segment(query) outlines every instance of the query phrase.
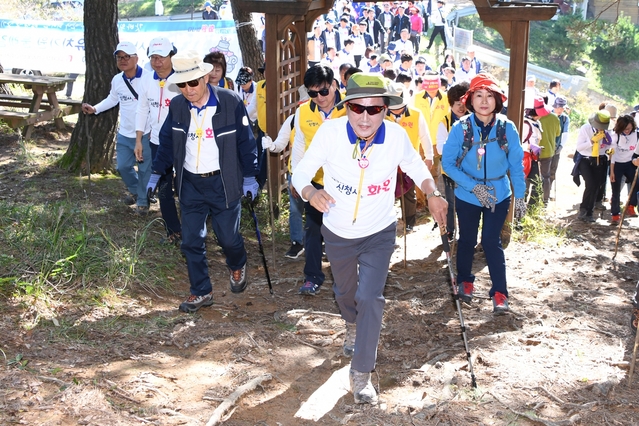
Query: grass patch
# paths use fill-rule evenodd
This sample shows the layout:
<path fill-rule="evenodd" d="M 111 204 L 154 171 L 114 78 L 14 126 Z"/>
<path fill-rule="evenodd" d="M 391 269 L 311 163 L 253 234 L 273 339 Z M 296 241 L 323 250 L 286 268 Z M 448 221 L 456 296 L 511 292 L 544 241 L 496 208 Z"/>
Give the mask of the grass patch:
<path fill-rule="evenodd" d="M 533 204 L 529 204 L 526 215 L 519 221 L 515 227 L 515 237 L 522 242 L 532 242 L 541 245 L 559 245 L 567 236 L 566 229 L 560 224 L 550 220 L 542 200 Z M 536 183 L 539 195 L 544 194 L 540 179 Z"/>

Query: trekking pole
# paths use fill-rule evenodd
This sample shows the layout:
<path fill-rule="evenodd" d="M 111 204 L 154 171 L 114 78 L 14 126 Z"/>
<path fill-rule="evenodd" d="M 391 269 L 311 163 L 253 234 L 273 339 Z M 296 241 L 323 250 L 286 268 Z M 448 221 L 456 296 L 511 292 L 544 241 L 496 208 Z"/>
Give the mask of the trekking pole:
<path fill-rule="evenodd" d="M 623 225 L 623 221 L 632 195 L 632 190 L 633 192 L 638 177 L 639 171 L 639 167 L 637 167 L 633 180 L 630 190 L 628 192 L 628 196 L 624 208 L 621 213 L 621 216 L 616 236 L 614 253 L 611 259 L 614 261 L 618 250 L 618 246 L 620 234 Z"/>
<path fill-rule="evenodd" d="M 632 378 L 636 361 L 637 354 L 637 350 L 639 346 L 639 327 L 636 333 L 632 358 L 631 360 L 629 372 L 627 386 L 630 387 L 631 385 Z"/>
<path fill-rule="evenodd" d="M 471 356 L 468 344 L 468 341 L 466 333 L 466 329 L 463 317 L 461 306 L 459 299 L 458 290 L 455 277 L 453 270 L 451 250 L 448 241 L 445 224 L 441 228 L 441 236 L 444 250 L 447 260 L 453 295 L 458 313 L 460 324 L 461 332 L 465 348 L 471 379 L 471 385 L 473 388 L 477 388 L 477 384 L 472 365 Z"/>
<path fill-rule="evenodd" d="M 269 208 L 269 213 L 271 230 L 272 250 L 273 265 L 275 266 L 275 220 L 273 203 L 273 199 L 272 195 L 271 190 L 270 162 L 270 150 L 266 148 L 265 152 L 266 158 L 265 162 L 266 164 L 267 178 L 266 182 L 267 188 L 267 193 Z M 276 182 L 277 185 L 279 182 Z"/>
<path fill-rule="evenodd" d="M 269 289 L 270 294 L 273 295 L 273 290 L 271 281 L 265 256 L 258 224 L 258 220 L 254 210 L 253 203 L 253 197 L 250 191 L 248 194 L 248 208 L 251 215 L 253 219 L 255 225 L 256 235 L 258 242 L 259 249 L 261 256 Z"/>

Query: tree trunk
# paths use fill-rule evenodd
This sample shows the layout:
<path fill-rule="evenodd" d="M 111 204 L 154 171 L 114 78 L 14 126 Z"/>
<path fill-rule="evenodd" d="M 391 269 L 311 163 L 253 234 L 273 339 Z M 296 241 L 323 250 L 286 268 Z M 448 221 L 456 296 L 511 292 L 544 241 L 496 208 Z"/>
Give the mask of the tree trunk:
<path fill-rule="evenodd" d="M 108 96 L 112 77 L 118 72 L 113 54 L 118 42 L 117 16 L 118 16 L 117 0 L 86 0 L 84 4 L 84 37 L 86 68 L 86 75 L 83 101 L 92 105 L 96 104 Z M 97 116 L 80 114 L 78 121 L 73 131 L 68 149 L 60 161 L 61 166 L 75 172 L 80 171 L 100 172 L 111 168 L 111 163 L 114 151 L 116 128 L 118 117 L 118 108 L 114 108 Z"/>
<path fill-rule="evenodd" d="M 0 84 L 0 94 L 4 94 L 11 95 L 12 93 L 8 85 L 4 84 Z M 0 63 L 0 73 L 3 73 L 4 71 L 2 66 Z"/>
<path fill-rule="evenodd" d="M 231 4 L 235 21 L 242 24 L 237 27 L 238 40 L 242 56 L 243 66 L 249 66 L 257 75 L 257 69 L 263 65 L 264 61 L 259 42 L 256 35 L 256 30 L 254 25 L 244 25 L 244 23 L 252 23 L 251 13 L 245 10 L 241 0 L 231 0 Z M 260 80 L 256 74 L 255 81 Z"/>

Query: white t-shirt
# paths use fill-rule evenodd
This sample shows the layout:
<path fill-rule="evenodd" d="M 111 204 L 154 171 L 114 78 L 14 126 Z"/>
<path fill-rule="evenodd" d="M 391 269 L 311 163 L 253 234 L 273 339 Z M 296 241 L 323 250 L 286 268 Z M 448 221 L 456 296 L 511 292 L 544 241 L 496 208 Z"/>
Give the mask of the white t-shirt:
<path fill-rule="evenodd" d="M 360 169 L 361 159 L 353 157 L 355 144 L 351 143 L 347 129 L 348 117 L 341 117 L 323 123 L 319 128 L 309 148 L 293 172 L 293 184 L 300 195 L 303 188 L 309 185 L 317 170 L 323 167 L 324 175 L 324 190 L 337 201 L 323 217 L 323 223 L 330 231 L 343 238 L 351 239 L 369 236 L 384 229 L 396 221 L 396 216 L 394 208 L 397 167 L 400 166 L 419 186 L 426 179 L 432 177 L 425 164 L 410 142 L 406 132 L 400 125 L 386 120 L 378 131 L 378 136 L 384 143 L 373 143 L 365 153 L 368 166 Z M 359 203 L 355 217 L 355 208 L 358 197 Z"/>
<path fill-rule="evenodd" d="M 147 122 L 150 122 L 151 128 L 151 137 L 150 142 L 159 146 L 159 133 L 164 122 L 168 114 L 170 102 L 173 98 L 181 93 L 179 89 L 176 85 L 160 79 L 154 71 L 144 74 L 141 83 L 141 91 L 138 92 L 139 98 L 136 116 L 136 131 L 142 131 L 146 128 Z"/>
<path fill-rule="evenodd" d="M 209 99 L 206 105 L 201 109 L 191 105 L 190 109 L 191 119 L 186 140 L 185 153 L 184 168 L 192 173 L 199 174 L 212 172 L 220 169 L 219 158 L 219 150 L 216 141 L 211 119 L 215 114 L 217 107 L 217 101 L 213 95 L 209 87 Z"/>

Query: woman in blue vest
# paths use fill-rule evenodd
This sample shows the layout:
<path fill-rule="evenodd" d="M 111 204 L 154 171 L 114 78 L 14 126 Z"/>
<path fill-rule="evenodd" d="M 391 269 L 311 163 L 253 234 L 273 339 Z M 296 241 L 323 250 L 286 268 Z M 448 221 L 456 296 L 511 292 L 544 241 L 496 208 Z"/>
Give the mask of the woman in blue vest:
<path fill-rule="evenodd" d="M 481 239 L 492 283 L 489 294 L 493 301 L 493 313 L 500 314 L 509 311 L 505 259 L 500 236 L 512 199 L 511 180 L 515 194 L 515 216 L 520 219 L 526 213 L 525 194 L 525 179 L 523 169 L 523 151 L 517 131 L 513 123 L 500 113 L 506 99 L 492 76 L 481 73 L 471 80 L 469 90 L 461 99 L 471 114 L 462 118 L 453 125 L 443 150 L 442 163 L 444 171 L 457 185 L 455 192 L 455 204 L 458 218 L 459 234 L 457 257 L 457 281 L 459 298 L 468 303 L 473 297 L 475 277 L 472 273 L 474 253 L 481 221 Z"/>

